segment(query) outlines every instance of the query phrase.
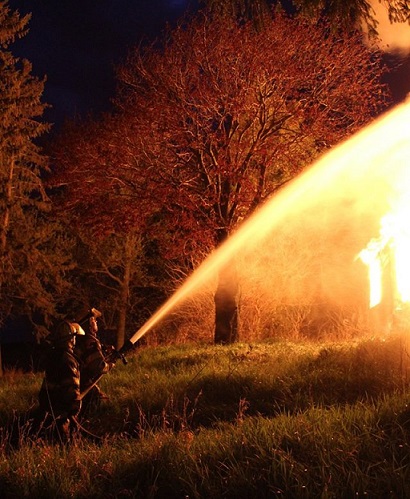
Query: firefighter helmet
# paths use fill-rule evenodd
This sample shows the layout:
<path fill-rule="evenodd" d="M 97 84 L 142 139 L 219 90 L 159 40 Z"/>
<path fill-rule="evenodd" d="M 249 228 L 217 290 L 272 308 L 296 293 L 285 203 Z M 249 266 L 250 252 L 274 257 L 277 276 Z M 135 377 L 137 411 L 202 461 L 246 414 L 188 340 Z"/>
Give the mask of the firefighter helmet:
<path fill-rule="evenodd" d="M 76 335 L 85 335 L 85 332 L 79 323 L 74 322 L 70 322 L 68 323 L 69 325 L 71 330 L 71 334 Z"/>
<path fill-rule="evenodd" d="M 58 325 L 54 332 L 51 336 L 54 342 L 58 342 L 62 340 L 66 340 L 70 339 L 74 336 L 81 335 L 85 335 L 83 328 L 77 323 L 64 321 Z"/>

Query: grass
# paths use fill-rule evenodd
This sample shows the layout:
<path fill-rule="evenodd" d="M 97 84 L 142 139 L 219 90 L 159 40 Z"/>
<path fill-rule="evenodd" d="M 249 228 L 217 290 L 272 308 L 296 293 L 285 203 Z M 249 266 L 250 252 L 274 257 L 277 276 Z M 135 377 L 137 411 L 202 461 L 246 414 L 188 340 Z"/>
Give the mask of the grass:
<path fill-rule="evenodd" d="M 30 433 L 29 419 L 41 381 L 42 374 L 24 374 L 10 370 L 0 381 L 0 485 L 2 498 L 176 498 L 256 498 L 294 497 L 299 498 L 410 497 L 410 420 L 407 340 L 399 336 L 391 336 L 385 340 L 373 339 L 340 343 L 302 343 L 280 342 L 221 346 L 182 345 L 142 348 L 128 358 L 128 365 L 119 364 L 99 383 L 110 399 L 88 413 L 82 421 L 84 427 L 101 438 L 98 442 L 80 433 L 66 446 L 34 438 Z"/>

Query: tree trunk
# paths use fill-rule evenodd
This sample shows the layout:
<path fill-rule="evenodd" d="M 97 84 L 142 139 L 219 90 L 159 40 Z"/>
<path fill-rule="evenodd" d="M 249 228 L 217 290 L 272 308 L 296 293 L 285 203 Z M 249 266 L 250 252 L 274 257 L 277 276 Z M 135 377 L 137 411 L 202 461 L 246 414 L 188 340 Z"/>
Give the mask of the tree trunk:
<path fill-rule="evenodd" d="M 13 197 L 13 185 L 15 162 L 13 156 L 9 162 L 9 170 L 8 172 L 4 191 L 5 195 L 5 206 L 3 216 L 1 223 L 0 232 L 0 250 L 1 258 L 3 258 L 6 252 L 7 246 L 7 234 L 9 229 L 10 219 L 10 208 Z M 3 157 L 2 160 L 6 161 Z"/>
<path fill-rule="evenodd" d="M 4 260 L 7 248 L 7 237 L 10 221 L 10 208 L 13 195 L 13 183 L 15 162 L 13 156 L 9 163 L 9 169 L 6 181 L 5 190 L 5 207 L 0 227 L 0 292 L 5 278 Z M 0 341 L 0 376 L 3 376 L 3 367 L 1 345 L 1 339 Z M 4 156 L 1 160 L 5 161 Z"/>
<path fill-rule="evenodd" d="M 124 281 L 120 293 L 119 307 L 118 312 L 118 319 L 116 335 L 116 349 L 119 350 L 124 345 L 125 341 L 125 331 L 126 321 L 128 302 L 128 287 Z"/>
<path fill-rule="evenodd" d="M 116 346 L 117 350 L 121 349 L 125 342 L 126 319 L 128 310 L 129 291 L 131 278 L 133 260 L 134 260 L 138 237 L 132 234 L 127 236 L 125 242 L 124 266 L 124 270 L 119 299 L 118 314 L 119 312 L 116 339 Z"/>
<path fill-rule="evenodd" d="M 215 344 L 231 344 L 239 340 L 238 325 L 238 289 L 239 289 L 237 273 L 233 263 L 232 267 L 221 269 L 217 288 L 214 296 L 215 310 L 215 331 L 214 340 Z"/>

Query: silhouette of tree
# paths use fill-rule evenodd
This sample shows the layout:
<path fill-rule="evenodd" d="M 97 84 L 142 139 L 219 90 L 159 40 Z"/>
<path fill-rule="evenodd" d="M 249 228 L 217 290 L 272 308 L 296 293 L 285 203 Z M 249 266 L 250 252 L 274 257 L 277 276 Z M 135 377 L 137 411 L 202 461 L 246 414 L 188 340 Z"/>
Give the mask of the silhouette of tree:
<path fill-rule="evenodd" d="M 345 29 L 355 29 L 360 28 L 364 24 L 367 28 L 370 35 L 377 36 L 378 32 L 378 26 L 371 0 L 294 0 L 294 3 L 299 11 L 309 13 L 315 15 L 319 14 L 329 19 L 337 26 L 341 26 Z M 379 2 L 387 11 L 391 22 L 410 22 L 410 2 L 407 0 L 379 0 Z"/>

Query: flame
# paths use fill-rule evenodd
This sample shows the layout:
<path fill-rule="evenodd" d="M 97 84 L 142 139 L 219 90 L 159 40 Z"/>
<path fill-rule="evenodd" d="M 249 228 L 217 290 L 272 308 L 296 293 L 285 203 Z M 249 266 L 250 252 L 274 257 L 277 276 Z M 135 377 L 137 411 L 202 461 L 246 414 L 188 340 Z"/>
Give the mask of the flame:
<path fill-rule="evenodd" d="M 387 293 L 383 285 L 383 279 L 387 272 L 391 272 L 390 279 L 393 287 L 392 291 L 395 307 L 399 308 L 403 303 L 410 303 L 410 222 L 409 218 L 410 208 L 410 201 L 407 197 L 403 197 L 402 201 L 390 212 L 381 218 L 379 237 L 370 240 L 367 246 L 360 252 L 358 256 L 368 268 L 370 292 L 369 304 L 370 308 L 380 304 L 384 297 L 383 292 Z"/>

